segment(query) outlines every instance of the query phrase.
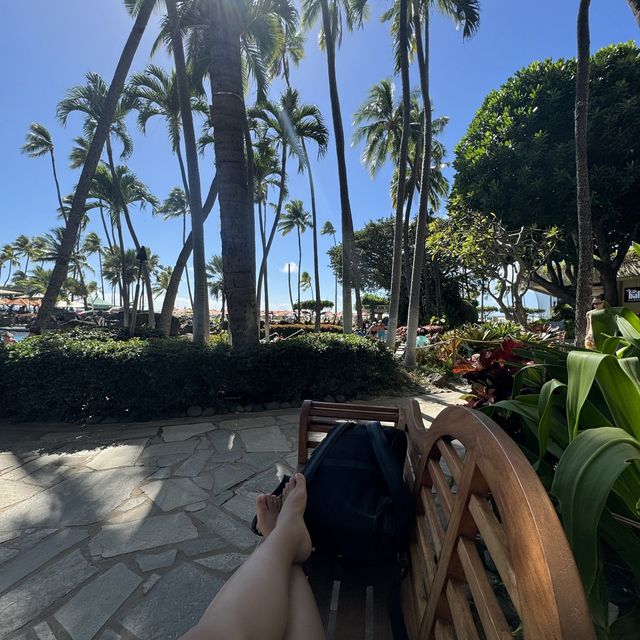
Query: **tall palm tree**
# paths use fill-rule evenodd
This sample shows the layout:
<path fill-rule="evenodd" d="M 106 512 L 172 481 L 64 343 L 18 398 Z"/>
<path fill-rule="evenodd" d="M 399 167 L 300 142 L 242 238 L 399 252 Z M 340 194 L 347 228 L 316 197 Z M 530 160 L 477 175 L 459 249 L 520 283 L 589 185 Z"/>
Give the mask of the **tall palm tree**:
<path fill-rule="evenodd" d="M 416 96 L 410 96 L 407 140 L 402 142 L 405 129 L 405 113 L 404 96 L 401 101 L 395 99 L 395 84 L 390 80 L 383 80 L 371 88 L 366 99 L 354 115 L 355 128 L 352 139 L 353 144 L 365 142 L 361 158 L 373 177 L 390 160 L 395 167 L 390 190 L 392 203 L 396 209 L 394 232 L 394 245 L 388 337 L 387 343 L 391 348 L 395 343 L 395 333 L 399 319 L 400 298 L 408 295 L 409 287 L 402 287 L 403 256 L 406 265 L 409 250 L 408 233 L 413 190 L 421 187 L 416 181 L 417 168 L 421 161 L 420 124 L 424 118 Z M 449 120 L 445 117 L 432 119 L 432 158 L 429 202 L 432 207 L 437 209 L 443 196 L 448 192 L 448 184 L 441 171 L 444 148 L 437 138 Z M 406 146 L 404 161 L 409 172 L 400 170 L 403 164 L 400 159 L 404 142 Z M 396 248 L 396 241 L 400 243 L 400 249 Z"/>
<path fill-rule="evenodd" d="M 578 257 L 578 269 L 576 287 L 575 328 L 576 345 L 583 346 L 586 334 L 586 314 L 589 309 L 592 292 L 592 277 L 594 265 L 593 255 L 594 251 L 590 188 L 589 184 L 588 153 L 589 74 L 590 62 L 590 41 L 589 16 L 590 0 L 580 0 L 577 21 L 577 46 L 578 50 L 576 80 L 575 117 L 575 138 L 577 205 Z"/>
<path fill-rule="evenodd" d="M 311 290 L 312 296 L 313 298 L 313 283 L 312 279 L 310 275 L 307 271 L 303 271 L 300 275 L 300 282 L 301 290 L 305 292 Z"/>
<path fill-rule="evenodd" d="M 10 244 L 5 244 L 0 253 L 0 259 L 3 264 L 8 264 L 9 270 L 6 278 L 4 283 L 5 287 L 10 280 L 11 276 L 12 267 L 16 267 L 20 266 L 20 262 L 18 254 L 14 246 Z"/>
<path fill-rule="evenodd" d="M 156 280 L 153 288 L 153 292 L 156 298 L 161 295 L 166 293 L 167 289 L 168 289 L 173 269 L 171 266 L 164 266 L 160 265 L 154 272 Z"/>
<path fill-rule="evenodd" d="M 225 318 L 225 310 L 226 296 L 224 284 L 224 272 L 222 259 L 222 255 L 215 255 L 207 262 L 207 271 L 209 287 L 209 293 L 217 300 L 221 299 L 221 321 L 224 322 Z"/>
<path fill-rule="evenodd" d="M 105 299 L 104 282 L 102 263 L 102 242 L 98 234 L 94 232 L 89 232 L 85 237 L 82 246 L 82 252 L 90 256 L 98 254 L 99 266 L 102 298 Z"/>
<path fill-rule="evenodd" d="M 639 27 L 640 27 L 640 0 L 628 0 L 629 5 L 634 16 L 635 17 Z"/>
<path fill-rule="evenodd" d="M 341 212 L 343 245 L 343 327 L 345 333 L 351 333 L 353 322 L 352 315 L 351 288 L 355 284 L 358 295 L 358 276 L 353 233 L 353 225 L 349 195 L 345 151 L 345 141 L 337 83 L 335 57 L 336 44 L 341 43 L 343 15 L 350 30 L 362 26 L 367 13 L 367 0 L 303 0 L 303 23 L 309 28 L 320 15 L 322 22 L 320 38 L 326 52 L 331 104 L 340 189 Z M 361 306 L 357 314 L 361 315 Z"/>
<path fill-rule="evenodd" d="M 276 150 L 271 140 L 264 135 L 264 129 L 257 130 L 258 139 L 254 144 L 253 156 L 254 166 L 253 174 L 254 178 L 254 200 L 258 207 L 258 217 L 263 260 L 267 250 L 267 217 L 269 188 L 277 186 L 280 181 L 279 163 L 277 157 Z M 268 263 L 264 262 L 264 301 L 265 317 L 264 324 L 265 338 L 269 341 L 270 333 L 269 294 L 268 281 Z M 261 303 L 260 296 L 262 295 L 258 287 L 257 303 L 259 310 Z M 254 121 L 252 128 L 256 129 Z"/>
<path fill-rule="evenodd" d="M 336 233 L 336 229 L 330 221 L 325 221 L 321 231 L 321 235 L 328 235 L 332 236 L 334 247 L 337 246 Z M 334 297 L 334 313 L 337 314 L 338 308 L 338 273 L 335 274 L 334 283 L 335 288 Z"/>
<path fill-rule="evenodd" d="M 410 287 L 405 364 L 406 368 L 415 368 L 416 360 L 415 348 L 419 321 L 419 312 L 421 293 L 421 277 L 423 269 L 430 185 L 432 138 L 432 114 L 430 92 L 429 62 L 430 56 L 430 8 L 434 5 L 446 16 L 450 17 L 463 28 L 463 37 L 467 38 L 474 34 L 479 25 L 479 0 L 413 0 L 412 10 L 413 30 L 420 80 L 423 107 L 423 123 L 422 162 L 420 184 L 421 185 Z M 424 41 L 421 39 L 424 28 Z"/>
<path fill-rule="evenodd" d="M 45 126 L 35 122 L 30 125 L 25 144 L 21 147 L 21 151 L 26 154 L 31 158 L 38 158 L 43 156 L 49 154 L 51 160 L 53 176 L 59 205 L 63 213 L 65 224 L 67 220 L 66 213 L 66 209 L 63 204 L 61 194 L 56 168 L 54 152 L 54 146 L 51 135 Z"/>
<path fill-rule="evenodd" d="M 280 220 L 278 228 L 284 237 L 295 229 L 297 234 L 298 246 L 297 285 L 297 318 L 300 322 L 301 282 L 301 262 L 302 254 L 301 237 L 305 230 L 312 225 L 312 220 L 310 214 L 304 209 L 304 205 L 301 200 L 297 199 L 290 202 L 285 205 L 285 211 Z"/>
<path fill-rule="evenodd" d="M 279 196 L 271 229 L 268 238 L 258 278 L 258 294 L 260 293 L 268 257 L 279 224 L 286 194 L 287 159 L 294 155 L 298 160 L 299 168 L 308 170 L 312 207 L 312 212 L 315 212 L 315 191 L 313 185 L 313 179 L 306 149 L 307 142 L 312 141 L 318 145 L 319 155 L 325 154 L 328 142 L 328 131 L 318 108 L 314 105 L 301 104 L 299 94 L 296 90 L 286 88 L 277 103 L 267 101 L 250 110 L 250 114 L 263 128 L 263 135 L 272 139 L 274 144 L 280 149 L 280 173 Z M 317 252 L 317 235 L 314 239 L 314 267 L 319 270 Z"/>
<path fill-rule="evenodd" d="M 128 5 L 137 5 L 136 19 L 119 59 L 114 75 L 103 103 L 99 118 L 92 133 L 92 139 L 74 196 L 65 231 L 65 237 L 38 314 L 36 325 L 42 329 L 48 325 L 60 290 L 65 280 L 68 271 L 69 257 L 76 242 L 80 223 L 85 212 L 85 203 L 91 186 L 91 182 L 96 169 L 116 111 L 119 99 L 124 87 L 124 83 L 140 41 L 157 0 L 125 0 Z"/>
<path fill-rule="evenodd" d="M 90 71 L 86 76 L 86 83 L 72 88 L 58 105 L 57 116 L 62 124 L 66 124 L 71 113 L 78 112 L 84 114 L 85 118 L 83 128 L 86 136 L 92 135 L 100 119 L 109 88 L 99 74 Z M 130 217 L 127 200 L 123 193 L 119 193 L 121 188 L 121 181 L 115 163 L 112 144 L 112 137 L 120 141 L 123 149 L 121 155 L 122 160 L 132 153 L 132 141 L 126 126 L 125 118 L 135 105 L 135 99 L 133 95 L 125 91 L 118 99 L 112 122 L 106 139 L 107 165 L 111 173 L 113 186 L 120 201 L 126 224 L 134 242 L 137 253 L 141 248 Z M 155 328 L 155 315 L 152 302 L 152 285 L 150 275 L 143 267 L 143 277 L 147 291 L 147 297 L 150 301 L 149 308 L 149 324 L 150 328 Z"/>
<path fill-rule="evenodd" d="M 186 221 L 189 210 L 189 204 L 187 195 L 185 191 L 178 187 L 174 187 L 161 205 L 156 209 L 156 213 L 162 214 L 165 220 L 167 220 L 179 217 L 182 219 L 182 245 L 184 246 L 186 242 Z M 188 269 L 184 270 L 191 307 L 193 310 L 193 297 Z M 171 270 L 170 277 L 173 273 L 174 269 Z"/>
<path fill-rule="evenodd" d="M 121 214 L 124 214 L 130 234 L 136 248 L 134 253 L 139 254 L 141 247 L 130 216 L 129 205 L 136 204 L 142 207 L 149 205 L 155 207 L 159 204 L 155 198 L 133 172 L 126 167 L 120 165 L 115 168 L 115 180 L 110 169 L 103 166 L 98 168 L 95 174 L 91 191 L 92 196 L 108 206 L 112 221 L 117 231 L 118 243 L 121 255 L 126 254 L 121 222 Z M 149 307 L 149 326 L 154 326 L 150 318 L 153 313 L 152 290 L 148 269 L 143 265 L 142 273 L 147 293 L 147 298 L 150 302 Z M 127 327 L 129 312 L 128 288 L 123 286 L 122 292 L 125 310 L 124 319 Z M 123 259 L 120 264 L 126 264 Z"/>
<path fill-rule="evenodd" d="M 12 245 L 17 256 L 23 257 L 27 260 L 23 270 L 28 272 L 28 266 L 31 250 L 31 241 L 25 234 L 21 234 L 15 240 Z"/>

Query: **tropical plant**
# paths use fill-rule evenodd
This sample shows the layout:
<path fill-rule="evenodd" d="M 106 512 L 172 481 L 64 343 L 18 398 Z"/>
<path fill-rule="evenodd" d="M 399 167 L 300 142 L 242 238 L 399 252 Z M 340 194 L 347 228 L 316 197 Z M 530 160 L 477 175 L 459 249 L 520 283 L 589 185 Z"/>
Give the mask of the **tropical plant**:
<path fill-rule="evenodd" d="M 313 288 L 312 279 L 310 275 L 307 271 L 303 271 L 300 275 L 300 286 L 302 291 L 307 291 L 311 290 L 311 294 L 313 295 Z"/>
<path fill-rule="evenodd" d="M 207 264 L 207 272 L 209 288 L 209 293 L 217 300 L 221 300 L 221 321 L 224 322 L 225 318 L 225 314 L 226 294 L 224 284 L 224 273 L 222 257 L 221 255 L 214 255 Z"/>
<path fill-rule="evenodd" d="M 521 367 L 514 379 L 512 398 L 498 402 L 485 411 L 517 416 L 523 426 L 520 445 L 535 466 L 543 482 L 557 498 L 559 511 L 582 578 L 594 621 L 602 638 L 633 638 L 632 628 L 637 630 L 637 611 L 640 601 L 640 534 L 640 424 L 638 420 L 640 409 L 640 322 L 636 315 L 624 308 L 609 308 L 593 313 L 592 322 L 598 352 L 529 346 L 513 351 L 530 364 Z M 618 618 L 610 621 L 610 601 L 618 607 Z"/>
<path fill-rule="evenodd" d="M 312 224 L 311 215 L 304 209 L 304 205 L 301 200 L 297 199 L 290 202 L 285 205 L 285 211 L 280 220 L 278 228 L 282 235 L 285 236 L 295 229 L 297 236 L 298 243 L 297 286 L 297 300 L 299 305 L 300 301 L 301 283 L 301 267 L 302 251 L 301 236 Z M 300 320 L 298 312 L 298 322 Z"/>
<path fill-rule="evenodd" d="M 66 223 L 67 219 L 66 215 L 67 211 L 63 204 L 61 194 L 56 168 L 54 152 L 54 146 L 51 135 L 47 128 L 42 124 L 34 122 L 30 125 L 25 144 L 21 147 L 21 151 L 26 154 L 31 158 L 38 158 L 43 156 L 49 154 L 51 160 L 53 176 L 59 205 Z"/>
<path fill-rule="evenodd" d="M 319 17 L 322 25 L 319 36 L 319 42 L 326 52 L 332 114 L 340 191 L 342 236 L 344 246 L 342 271 L 343 289 L 343 327 L 345 333 L 351 333 L 353 324 L 352 311 L 352 286 L 356 286 L 356 294 L 359 299 L 359 273 L 355 255 L 355 242 L 353 238 L 353 223 L 349 195 L 345 151 L 345 140 L 336 74 L 335 49 L 342 42 L 343 16 L 349 30 L 361 27 L 367 15 L 367 0 L 302 0 L 303 25 L 311 27 Z M 361 309 L 358 304 L 358 315 L 361 316 Z"/>

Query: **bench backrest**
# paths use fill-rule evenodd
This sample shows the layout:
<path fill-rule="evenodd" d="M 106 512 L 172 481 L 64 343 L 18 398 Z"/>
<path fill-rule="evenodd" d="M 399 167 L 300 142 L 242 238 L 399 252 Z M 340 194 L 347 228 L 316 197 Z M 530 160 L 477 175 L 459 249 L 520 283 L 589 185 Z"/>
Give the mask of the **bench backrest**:
<path fill-rule="evenodd" d="M 411 560 L 410 577 L 403 584 L 403 609 L 411 638 L 510 639 L 519 626 L 527 639 L 595 639 L 591 618 L 575 562 L 554 508 L 532 467 L 512 439 L 484 414 L 462 407 L 446 408 L 426 430 L 418 404 L 412 400 L 407 410 L 390 407 L 322 403 L 306 401 L 300 417 L 299 462 L 305 464 L 309 448 L 315 446 L 339 420 L 378 420 L 405 430 L 410 440 L 404 474 L 413 491 L 417 512 L 416 525 L 410 550 Z M 379 633 L 364 629 L 361 636 L 349 626 L 349 635 L 335 634 L 335 638 L 389 638 L 387 627 L 384 631 Z M 355 614 L 343 606 L 342 614 L 352 620 Z"/>

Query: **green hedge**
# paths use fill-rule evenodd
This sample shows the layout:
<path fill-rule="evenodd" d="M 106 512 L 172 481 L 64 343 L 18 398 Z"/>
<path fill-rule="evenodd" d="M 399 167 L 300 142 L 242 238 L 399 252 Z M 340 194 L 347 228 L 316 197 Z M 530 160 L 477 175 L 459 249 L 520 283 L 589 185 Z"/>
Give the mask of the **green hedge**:
<path fill-rule="evenodd" d="M 315 331 L 314 325 L 313 323 L 305 324 L 300 323 L 286 324 L 270 324 L 270 335 L 277 334 L 283 337 L 287 337 L 302 330 L 306 333 L 311 333 Z M 327 323 L 322 323 L 320 326 L 320 333 L 342 334 L 343 330 L 342 325 Z M 261 334 L 264 338 L 264 329 Z"/>
<path fill-rule="evenodd" d="M 271 344 L 260 344 L 246 353 L 239 354 L 223 341 L 199 347 L 184 339 L 139 340 L 124 341 L 86 338 L 51 333 L 0 348 L 0 415 L 16 420 L 81 420 L 96 416 L 134 419 L 139 420 L 173 415 L 195 405 L 225 410 L 229 405 L 324 398 L 327 394 L 349 398 L 359 393 L 373 393 L 401 385 L 404 378 L 393 356 L 382 344 L 353 336 L 335 335 L 307 335 Z"/>

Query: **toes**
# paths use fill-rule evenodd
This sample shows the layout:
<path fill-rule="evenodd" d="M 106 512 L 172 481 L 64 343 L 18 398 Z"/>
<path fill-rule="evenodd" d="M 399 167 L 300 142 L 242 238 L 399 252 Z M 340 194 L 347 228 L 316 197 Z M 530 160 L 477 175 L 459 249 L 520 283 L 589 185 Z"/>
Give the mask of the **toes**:
<path fill-rule="evenodd" d="M 256 509 L 259 511 L 264 511 L 268 510 L 268 503 L 267 496 L 263 494 L 257 496 L 256 501 Z"/>
<path fill-rule="evenodd" d="M 268 497 L 267 495 L 267 503 L 269 511 L 273 511 L 276 512 L 278 511 L 279 503 L 279 499 L 278 497 L 273 495 L 269 495 Z"/>

